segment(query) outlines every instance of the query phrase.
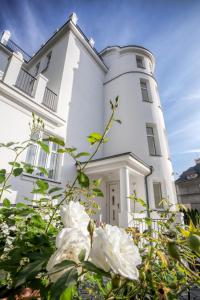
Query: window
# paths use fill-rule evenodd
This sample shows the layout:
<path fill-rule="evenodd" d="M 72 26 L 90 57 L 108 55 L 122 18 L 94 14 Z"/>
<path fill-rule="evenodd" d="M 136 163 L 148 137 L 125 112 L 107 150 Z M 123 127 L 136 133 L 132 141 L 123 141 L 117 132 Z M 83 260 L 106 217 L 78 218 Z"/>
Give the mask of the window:
<path fill-rule="evenodd" d="M 142 100 L 148 102 L 152 102 L 151 99 L 148 87 L 149 84 L 147 83 L 149 82 L 143 79 L 140 79 L 140 84 L 142 96 Z"/>
<path fill-rule="evenodd" d="M 153 185 L 154 194 L 155 208 L 163 208 L 163 203 L 161 203 L 162 199 L 162 194 L 161 183 L 159 182 L 154 182 Z"/>
<path fill-rule="evenodd" d="M 149 154 L 154 156 L 159 154 L 157 152 L 157 151 L 155 135 L 154 128 L 152 125 L 146 125 L 147 139 L 148 140 Z"/>
<path fill-rule="evenodd" d="M 36 169 L 34 175 L 44 177 L 55 180 L 57 177 L 59 161 L 59 155 L 57 151 L 58 149 L 58 145 L 52 142 L 48 141 L 43 141 L 43 143 L 46 143 L 49 147 L 49 154 L 44 151 L 37 143 L 33 143 L 28 149 L 26 159 L 26 163 L 36 166 L 45 168 L 47 170 L 48 174 L 48 175 L 44 174 L 38 170 Z M 35 134 L 31 137 L 33 141 L 37 141 L 41 136 L 42 138 L 43 139 L 47 139 L 48 135 L 43 134 L 42 137 L 40 133 L 33 133 Z"/>
<path fill-rule="evenodd" d="M 136 56 L 136 61 L 138 69 L 139 68 L 145 68 L 144 62 L 144 58 L 140 56 Z"/>
<path fill-rule="evenodd" d="M 34 76 L 37 76 L 39 72 L 40 65 L 40 61 L 35 67 L 34 74 Z"/>
<path fill-rule="evenodd" d="M 52 52 L 48 53 L 48 55 L 46 57 L 44 67 L 42 72 L 46 71 L 48 69 L 50 62 L 52 54 Z"/>

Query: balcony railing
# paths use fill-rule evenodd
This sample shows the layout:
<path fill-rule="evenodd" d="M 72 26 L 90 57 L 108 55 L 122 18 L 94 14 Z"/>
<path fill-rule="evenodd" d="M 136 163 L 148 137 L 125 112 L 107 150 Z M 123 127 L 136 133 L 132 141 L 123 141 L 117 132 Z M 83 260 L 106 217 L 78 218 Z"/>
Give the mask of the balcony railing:
<path fill-rule="evenodd" d="M 53 111 L 57 112 L 57 103 L 58 99 L 57 98 L 57 94 L 53 92 L 53 91 L 46 87 L 43 100 L 42 103 L 45 106 Z"/>
<path fill-rule="evenodd" d="M 14 52 L 18 52 L 22 53 L 24 59 L 27 63 L 31 58 L 31 56 L 27 53 L 20 47 L 14 42 L 13 41 L 9 39 L 6 45 L 4 46 L 7 47 L 10 51 Z"/>
<path fill-rule="evenodd" d="M 17 78 L 16 84 L 15 84 L 17 88 L 18 88 L 27 94 L 31 96 L 32 96 L 32 93 L 34 85 L 36 81 L 36 78 L 27 71 L 25 69 L 21 69 Z"/>

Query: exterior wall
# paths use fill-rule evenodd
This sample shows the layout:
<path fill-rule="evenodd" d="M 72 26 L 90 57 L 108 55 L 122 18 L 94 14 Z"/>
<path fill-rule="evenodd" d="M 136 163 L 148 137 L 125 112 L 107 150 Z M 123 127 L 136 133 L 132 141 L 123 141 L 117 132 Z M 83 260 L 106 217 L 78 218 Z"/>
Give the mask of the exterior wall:
<path fill-rule="evenodd" d="M 29 123 L 32 119 L 31 113 L 15 104 L 1 95 L 0 96 L 0 110 L 1 114 L 0 123 L 0 128 L 4 128 L 4 130 L 1 130 L 0 138 L 0 142 L 6 143 L 9 142 L 22 142 L 28 139 L 30 134 Z M 20 202 L 24 201 L 24 197 L 33 197 L 30 193 L 34 185 L 35 180 L 36 179 L 22 175 L 19 177 L 13 178 L 11 183 L 12 185 L 12 191 L 6 195 L 8 198 L 12 200 L 13 203 Z M 9 171 L 9 167 L 8 162 L 12 161 L 14 157 L 12 152 L 4 149 L 5 148 L 0 148 L 0 164 L 1 168 L 4 168 Z M 47 131 L 59 136 L 64 134 L 60 128 L 53 127 L 51 124 L 46 123 L 45 127 Z M 20 161 L 26 161 L 26 151 L 20 157 Z M 64 184 L 64 179 L 61 173 L 59 179 Z M 49 182 L 50 186 L 56 184 Z"/>
<path fill-rule="evenodd" d="M 172 167 L 169 158 L 168 148 L 166 139 L 164 119 L 160 105 L 159 97 L 156 91 L 157 82 L 152 75 L 149 67 L 150 59 L 148 52 L 141 54 L 140 50 L 134 49 L 126 52 L 115 48 L 107 53 L 103 53 L 102 56 L 109 69 L 104 85 L 105 91 L 105 115 L 107 120 L 109 112 L 109 99 L 114 99 L 118 94 L 119 98 L 119 108 L 117 112 L 117 117 L 122 121 L 121 125 L 114 124 L 110 134 L 110 142 L 104 145 L 104 155 L 106 156 L 131 151 L 143 160 L 149 165 L 152 165 L 154 169 L 153 173 L 149 178 L 149 190 L 151 207 L 154 207 L 153 185 L 153 181 L 157 181 L 161 182 L 162 186 L 163 197 L 168 198 L 172 203 L 176 203 L 174 188 L 172 181 Z M 161 156 L 150 156 L 147 142 L 146 123 L 156 125 L 156 129 L 158 137 L 160 152 Z M 143 102 L 140 85 L 140 79 L 146 79 L 149 83 L 151 93 L 152 103 Z M 146 69 L 137 68 L 136 63 L 136 55 L 143 56 L 145 61 Z"/>
<path fill-rule="evenodd" d="M 184 182 L 178 183 L 176 185 L 177 192 L 178 202 L 186 206 L 190 209 L 196 209 L 200 211 L 200 180 L 198 177 L 198 179 L 190 181 L 189 180 Z"/>

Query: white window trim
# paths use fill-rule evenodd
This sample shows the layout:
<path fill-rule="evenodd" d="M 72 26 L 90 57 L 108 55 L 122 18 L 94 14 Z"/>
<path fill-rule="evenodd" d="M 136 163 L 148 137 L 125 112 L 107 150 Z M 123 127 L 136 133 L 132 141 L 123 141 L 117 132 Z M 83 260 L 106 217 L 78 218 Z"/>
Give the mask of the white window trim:
<path fill-rule="evenodd" d="M 142 69 L 146 69 L 144 58 L 144 57 L 140 55 L 136 55 L 136 64 L 137 68 Z M 142 63 L 141 66 L 138 66 L 138 59 L 141 59 Z"/>
<path fill-rule="evenodd" d="M 142 101 L 148 103 L 153 103 L 151 91 L 149 80 L 148 80 L 144 78 L 140 78 L 140 86 Z M 148 98 L 148 100 L 146 100 L 144 99 L 142 91 L 145 90 L 147 94 Z M 142 84 L 145 84 L 146 86 L 146 88 L 142 87 Z"/>
<path fill-rule="evenodd" d="M 155 124 L 150 123 L 146 123 L 146 133 L 148 149 L 149 151 L 149 155 L 153 157 L 155 156 L 156 157 L 160 157 L 161 155 L 161 150 L 160 145 L 158 132 L 157 127 Z M 150 152 L 148 140 L 148 137 L 153 137 L 154 141 L 155 150 L 155 154 L 151 154 Z M 147 133 L 147 128 L 149 128 L 147 127 L 152 128 L 153 132 L 153 134 L 152 135 Z"/>
<path fill-rule="evenodd" d="M 24 172 L 23 171 L 23 175 L 34 178 L 38 178 L 43 179 L 48 181 L 60 183 L 61 171 L 61 166 L 60 168 L 62 161 L 62 154 L 58 153 L 57 154 L 57 158 L 56 167 L 54 171 L 56 173 L 54 178 L 51 178 L 46 175 L 42 176 L 38 174 L 39 172 L 38 168 L 37 170 L 36 168 L 32 174 L 31 174 Z M 44 152 L 44 153 L 47 157 L 46 156 L 45 168 L 48 172 L 48 168 L 50 167 L 51 158 L 51 154 L 56 152 L 54 151 L 52 151 L 53 146 L 53 142 L 50 141 L 49 143 L 50 147 L 49 148 L 50 152 L 49 154 Z M 39 160 L 42 149 L 39 145 L 35 144 L 36 148 L 35 158 L 34 161 L 34 165 L 40 167 L 45 167 L 40 165 L 39 164 Z M 39 133 L 39 138 L 41 139 L 48 138 L 48 136 L 52 136 L 52 134 L 47 131 Z M 28 164 L 31 163 L 27 160 L 28 156 L 28 152 L 30 148 L 27 149 L 26 158 L 26 163 Z"/>

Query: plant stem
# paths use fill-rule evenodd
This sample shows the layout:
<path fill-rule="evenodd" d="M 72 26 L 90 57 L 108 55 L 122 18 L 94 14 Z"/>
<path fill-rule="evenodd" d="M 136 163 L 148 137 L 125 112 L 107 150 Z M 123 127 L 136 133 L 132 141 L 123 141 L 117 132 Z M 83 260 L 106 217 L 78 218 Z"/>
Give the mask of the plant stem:
<path fill-rule="evenodd" d="M 113 120 L 116 108 L 114 106 L 112 109 L 112 112 L 108 122 L 103 133 L 101 140 L 99 141 L 95 150 L 88 160 L 84 163 L 82 169 L 81 167 L 81 171 L 83 171 L 91 160 L 95 156 L 104 140 L 105 137 L 109 131 L 110 127 L 111 129 L 111 124 Z M 53 219 L 56 213 L 59 208 L 63 203 L 70 195 L 78 179 L 78 175 L 77 175 L 73 182 L 71 186 L 65 195 L 65 196 L 57 206 L 55 207 L 45 230 L 45 233 L 47 233 Z"/>

